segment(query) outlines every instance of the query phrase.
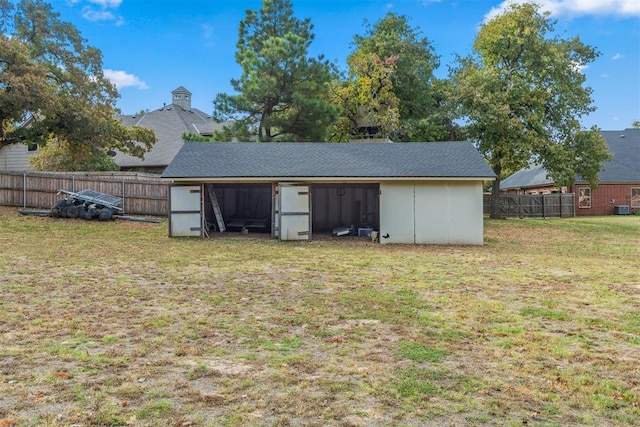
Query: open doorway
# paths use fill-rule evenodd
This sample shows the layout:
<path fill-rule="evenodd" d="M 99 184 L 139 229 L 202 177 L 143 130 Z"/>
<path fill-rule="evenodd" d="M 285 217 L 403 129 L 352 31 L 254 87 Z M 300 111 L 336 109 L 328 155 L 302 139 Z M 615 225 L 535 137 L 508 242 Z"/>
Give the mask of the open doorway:
<path fill-rule="evenodd" d="M 345 227 L 356 231 L 360 228 L 370 228 L 374 230 L 379 230 L 379 184 L 353 184 L 312 184 L 312 228 L 315 233 L 329 233 L 337 227 Z"/>
<path fill-rule="evenodd" d="M 219 231 L 218 220 L 215 214 L 213 199 L 214 193 L 226 230 L 232 232 L 271 233 L 272 193 L 272 184 L 266 184 L 205 184 L 204 208 L 205 214 L 205 224 L 209 231 Z"/>
<path fill-rule="evenodd" d="M 311 228 L 313 233 L 331 234 L 336 227 L 345 227 L 357 234 L 360 228 L 379 230 L 380 225 L 379 206 L 379 184 L 345 183 L 347 184 L 311 184 Z M 205 225 L 210 233 L 219 230 L 212 199 L 214 193 L 227 231 L 232 232 L 258 233 L 271 235 L 274 218 L 273 199 L 274 186 L 270 183 L 254 183 L 250 184 L 205 184 L 204 199 Z"/>

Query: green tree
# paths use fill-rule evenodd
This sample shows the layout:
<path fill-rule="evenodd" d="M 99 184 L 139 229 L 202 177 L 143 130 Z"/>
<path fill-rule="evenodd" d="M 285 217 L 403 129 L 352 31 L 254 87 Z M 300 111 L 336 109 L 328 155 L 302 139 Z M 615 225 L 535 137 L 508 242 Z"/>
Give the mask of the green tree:
<path fill-rule="evenodd" d="M 586 78 L 579 69 L 595 59 L 598 54 L 595 49 L 582 43 L 578 37 L 567 40 L 552 36 L 554 24 L 547 13 L 541 13 L 538 4 L 511 4 L 508 10 L 482 25 L 474 44 L 475 54 L 459 59 L 458 67 L 453 70 L 453 79 L 461 111 L 468 121 L 468 131 L 471 137 L 478 141 L 478 146 L 498 177 L 492 186 L 491 217 L 499 217 L 500 179 L 534 162 L 542 165 L 557 185 L 572 185 L 578 173 L 595 188 L 602 161 L 609 158 L 605 142 L 595 127 L 584 132 L 580 126 L 580 118 L 593 111 L 590 88 L 583 86 Z"/>
<path fill-rule="evenodd" d="M 397 141 L 428 141 L 456 139 L 457 126 L 453 122 L 448 81 L 436 79 L 433 73 L 439 66 L 439 59 L 430 41 L 423 36 L 419 28 L 410 27 L 407 17 L 389 12 L 386 16 L 372 25 L 367 25 L 365 34 L 354 36 L 354 51 L 350 56 L 357 57 L 374 55 L 380 58 L 398 58 L 390 79 L 393 86 L 392 92 L 398 100 L 399 124 L 392 138 Z"/>
<path fill-rule="evenodd" d="M 117 120 L 115 104 L 118 97 L 117 89 L 103 76 L 101 52 L 88 45 L 74 26 L 59 20 L 59 14 L 53 11 L 50 5 L 40 0 L 22 0 L 14 4 L 6 0 L 0 0 L 0 28 L 3 32 L 0 36 L 0 118 L 2 125 L 0 136 L 0 147 L 17 143 L 46 145 L 48 141 L 56 141 L 58 154 L 62 149 L 70 164 L 77 157 L 78 163 L 93 168 L 80 153 L 90 152 L 102 160 L 96 162 L 95 167 L 102 167 L 107 163 L 107 151 L 117 149 L 141 158 L 152 146 L 156 138 L 151 130 L 141 128 L 127 129 Z M 46 150 L 40 156 L 46 155 Z"/>
<path fill-rule="evenodd" d="M 349 78 L 344 82 L 338 82 L 332 91 L 332 102 L 340 108 L 342 113 L 332 130 L 331 141 L 345 142 L 355 137 L 361 137 L 365 134 L 370 137 L 388 137 L 397 130 L 399 121 L 398 100 L 393 91 L 393 84 L 391 79 L 398 57 L 390 57 L 383 60 L 379 58 L 374 54 L 359 54 L 348 57 L 349 71 Z"/>
<path fill-rule="evenodd" d="M 636 120 L 632 122 L 632 128 L 640 128 L 640 120 Z"/>
<path fill-rule="evenodd" d="M 337 116 L 337 109 L 329 102 L 328 95 L 331 82 L 335 77 L 335 72 L 331 64 L 321 57 L 315 58 L 308 57 L 308 49 L 314 38 L 310 19 L 300 20 L 294 16 L 291 2 L 287 0 L 264 0 L 260 11 L 248 10 L 239 27 L 239 38 L 237 44 L 236 60 L 242 68 L 241 78 L 230 80 L 236 95 L 218 94 L 214 101 L 214 120 L 234 122 L 222 131 L 215 134 L 217 140 L 297 141 L 323 141 L 327 139 L 329 127 Z"/>

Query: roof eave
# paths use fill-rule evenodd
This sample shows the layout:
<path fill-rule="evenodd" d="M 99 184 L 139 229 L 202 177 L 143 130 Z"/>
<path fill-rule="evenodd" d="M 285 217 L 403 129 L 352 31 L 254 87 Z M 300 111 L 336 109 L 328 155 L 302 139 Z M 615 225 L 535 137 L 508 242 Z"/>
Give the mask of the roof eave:
<path fill-rule="evenodd" d="M 403 177 L 386 177 L 382 176 L 362 177 L 350 177 L 346 176 L 334 177 L 295 177 L 289 176 L 257 177 L 176 177 L 163 176 L 162 179 L 177 182 L 231 183 L 238 183 L 289 182 L 353 182 L 364 183 L 368 182 L 373 183 L 383 181 L 483 181 L 494 180 L 496 177 L 485 177 L 481 176 L 465 177 L 454 176 L 448 177 L 413 177 L 409 176 Z"/>

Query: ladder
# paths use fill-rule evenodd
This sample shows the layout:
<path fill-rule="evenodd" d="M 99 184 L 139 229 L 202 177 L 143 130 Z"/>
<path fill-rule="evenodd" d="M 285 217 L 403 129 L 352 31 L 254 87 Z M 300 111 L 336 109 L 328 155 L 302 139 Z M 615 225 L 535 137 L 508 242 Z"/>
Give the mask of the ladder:
<path fill-rule="evenodd" d="M 222 215 L 217 199 L 215 192 L 209 185 L 208 192 L 210 201 L 215 215 L 218 228 L 219 232 L 226 232 L 226 227 Z"/>

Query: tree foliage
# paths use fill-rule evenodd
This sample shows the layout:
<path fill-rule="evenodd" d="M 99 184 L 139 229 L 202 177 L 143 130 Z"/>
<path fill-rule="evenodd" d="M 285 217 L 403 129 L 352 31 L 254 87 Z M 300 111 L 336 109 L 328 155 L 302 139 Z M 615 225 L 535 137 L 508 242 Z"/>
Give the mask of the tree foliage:
<path fill-rule="evenodd" d="M 552 36 L 555 23 L 534 4 L 511 4 L 507 11 L 482 25 L 474 44 L 474 55 L 459 59 L 458 67 L 453 72 L 456 94 L 462 113 L 468 121 L 468 132 L 478 143 L 478 148 L 484 155 L 498 177 L 492 188 L 492 217 L 499 216 L 499 199 L 500 179 L 534 162 L 543 165 L 557 185 L 572 185 L 578 173 L 595 187 L 602 161 L 608 158 L 606 144 L 595 127 L 585 132 L 580 127 L 580 118 L 593 111 L 590 88 L 583 86 L 586 77 L 579 71 L 599 55 L 593 48 L 582 43 L 578 37 L 567 39 Z"/>
<path fill-rule="evenodd" d="M 239 27 L 239 38 L 237 44 L 236 60 L 243 70 L 240 79 L 234 79 L 230 82 L 237 95 L 218 94 L 214 101 L 214 120 L 234 122 L 216 135 L 219 140 L 302 141 L 326 141 L 328 129 L 337 116 L 337 112 L 328 99 L 329 86 L 335 75 L 333 67 L 321 57 L 315 58 L 308 57 L 308 49 L 314 38 L 310 19 L 300 20 L 294 16 L 290 0 L 264 0 L 260 11 L 248 10 Z"/>
<path fill-rule="evenodd" d="M 102 150 L 98 149 L 91 145 L 86 144 L 79 146 L 70 144 L 66 141 L 53 138 L 49 140 L 46 146 L 40 148 L 35 155 L 31 156 L 29 160 L 30 166 L 33 170 L 44 171 L 114 171 L 119 170 L 119 167 L 113 158 Z M 68 153 L 73 153 L 72 157 Z"/>
<path fill-rule="evenodd" d="M 393 84 L 391 79 L 397 62 L 398 57 L 388 57 L 383 60 L 374 54 L 359 54 L 348 57 L 349 75 L 347 81 L 337 84 L 331 92 L 332 102 L 341 108 L 342 113 L 332 130 L 331 140 L 341 142 L 346 142 L 353 138 L 370 137 L 382 137 L 387 138 L 398 130 L 399 118 L 398 100 L 393 91 Z"/>
<path fill-rule="evenodd" d="M 0 135 L 0 147 L 15 143 L 42 144 L 56 140 L 56 153 L 63 149 L 71 165 L 77 156 L 78 163 L 93 168 L 80 157 L 86 152 L 106 154 L 108 150 L 118 149 L 132 155 L 142 157 L 155 141 L 155 136 L 151 130 L 141 128 L 127 129 L 117 120 L 115 104 L 118 94 L 115 88 L 103 75 L 101 52 L 88 45 L 74 26 L 59 20 L 59 14 L 53 11 L 50 5 L 40 0 L 22 0 L 15 4 L 0 0 L 0 7 L 4 12 L 0 17 L 0 116 L 2 127 Z M 95 167 L 100 167 L 103 163 L 97 162 Z"/>
<path fill-rule="evenodd" d="M 397 58 L 390 79 L 393 86 L 391 91 L 398 100 L 398 125 L 392 138 L 397 141 L 426 141 L 455 139 L 457 128 L 454 124 L 450 100 L 450 93 L 447 81 L 435 79 L 433 72 L 439 65 L 439 59 L 430 41 L 422 35 L 420 29 L 410 27 L 407 17 L 393 13 L 389 13 L 375 24 L 367 26 L 365 34 L 354 36 L 354 51 L 351 55 L 350 62 L 355 58 L 374 56 L 381 58 Z M 351 74 L 358 71 L 349 66 Z"/>

